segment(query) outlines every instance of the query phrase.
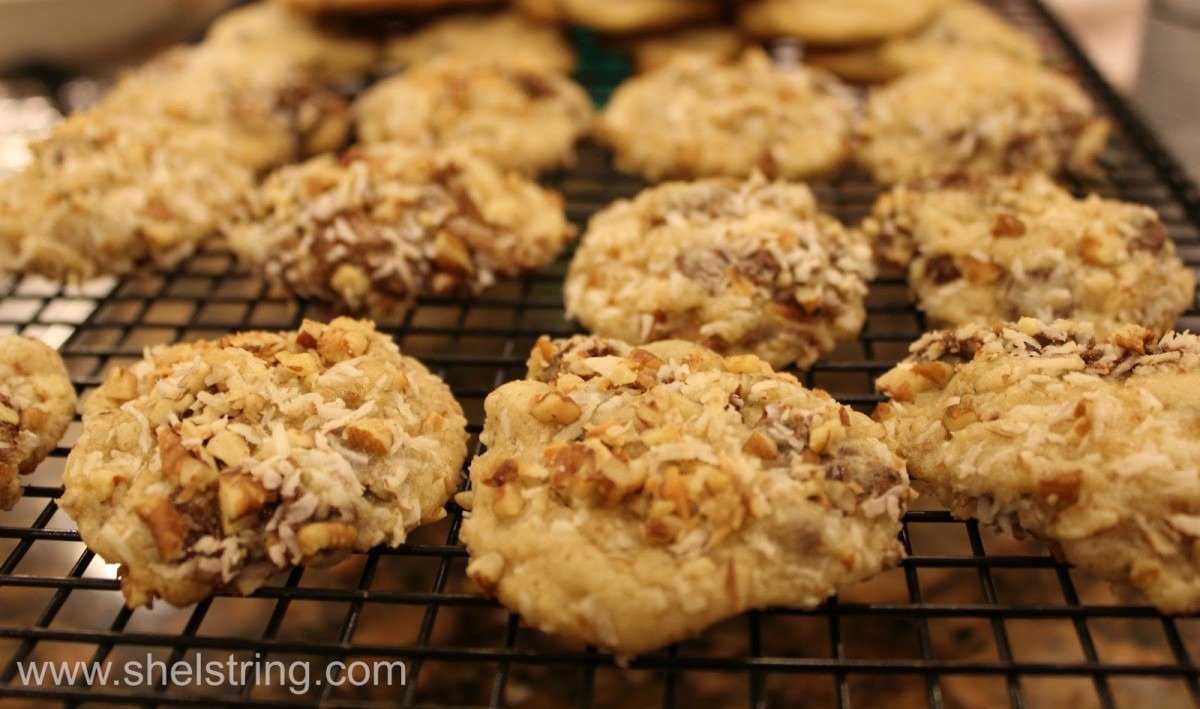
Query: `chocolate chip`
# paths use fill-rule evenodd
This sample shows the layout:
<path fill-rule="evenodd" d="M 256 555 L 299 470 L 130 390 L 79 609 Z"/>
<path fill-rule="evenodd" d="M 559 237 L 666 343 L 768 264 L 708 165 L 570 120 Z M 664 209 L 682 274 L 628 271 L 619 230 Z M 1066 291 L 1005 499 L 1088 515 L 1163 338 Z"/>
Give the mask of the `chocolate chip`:
<path fill-rule="evenodd" d="M 735 265 L 736 269 L 747 278 L 758 285 L 769 286 L 773 285 L 780 271 L 780 265 L 773 254 L 766 250 L 760 249 L 738 260 Z"/>
<path fill-rule="evenodd" d="M 1005 213 L 996 215 L 992 228 L 992 233 L 995 238 L 1019 237 L 1026 233 L 1026 225 L 1020 218 L 1012 214 Z"/>
<path fill-rule="evenodd" d="M 962 273 L 956 264 L 954 258 L 950 256 L 939 255 L 930 257 L 925 261 L 925 273 L 937 284 L 944 284 L 955 280 L 961 278 Z"/>
<path fill-rule="evenodd" d="M 1166 244 L 1168 237 L 1164 225 L 1155 218 L 1146 222 L 1134 242 L 1135 246 L 1140 249 L 1151 252 L 1156 253 L 1160 252 Z"/>
<path fill-rule="evenodd" d="M 532 73 L 523 73 L 516 76 L 517 83 L 529 98 L 537 100 L 555 95 L 555 89 L 552 83 L 546 78 L 540 75 Z"/>

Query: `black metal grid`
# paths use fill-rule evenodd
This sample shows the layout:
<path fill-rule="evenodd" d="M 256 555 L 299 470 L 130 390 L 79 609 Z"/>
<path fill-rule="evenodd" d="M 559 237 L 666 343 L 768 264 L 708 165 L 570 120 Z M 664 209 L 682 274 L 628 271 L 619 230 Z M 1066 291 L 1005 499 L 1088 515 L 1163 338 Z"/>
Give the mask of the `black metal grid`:
<path fill-rule="evenodd" d="M 296 570 L 247 598 L 219 597 L 186 609 L 125 610 L 112 571 L 82 545 L 72 523 L 58 508 L 63 460 L 79 429 L 75 422 L 61 446 L 27 483 L 25 498 L 0 523 L 0 696 L 12 700 L 148 704 L 351 705 L 607 706 L 678 705 L 931 706 L 1200 706 L 1200 617 L 1167 618 L 1071 571 L 1035 543 L 1014 541 L 934 508 L 907 514 L 902 538 L 910 554 L 900 567 L 809 612 L 774 608 L 724 622 L 697 639 L 626 663 L 605 653 L 539 634 L 478 593 L 464 578 L 465 551 L 457 542 L 460 514 L 420 531 L 401 549 L 375 549 L 330 570 Z M 229 254 L 214 245 L 172 271 L 73 288 L 30 278 L 0 282 L 0 331 L 26 332 L 58 341 L 81 396 L 100 383 L 108 367 L 136 360 L 144 346 L 253 329 L 293 329 L 303 316 L 327 317 L 321 309 L 289 300 L 238 269 Z M 477 435 L 487 392 L 522 373 L 524 358 L 537 335 L 575 332 L 562 316 L 560 287 L 566 259 L 544 274 L 499 285 L 475 300 L 427 298 L 401 320 L 382 324 L 408 353 L 419 356 L 453 386 Z M 1120 126 L 1106 157 L 1109 179 L 1085 187 L 1157 207 L 1188 265 L 1200 266 L 1200 193 L 1141 120 L 1101 78 L 1043 7 L 1023 0 L 994 3 L 1072 68 Z M 317 686 L 299 697 L 278 686 L 249 687 L 29 685 L 21 682 L 16 663 L 32 660 L 94 660 L 119 666 L 128 659 L 188 660 L 199 651 L 205 660 L 303 659 L 319 669 L 330 660 L 398 659 L 407 663 L 406 685 L 361 688 Z M 924 328 L 920 316 L 907 302 L 903 279 L 892 273 L 874 284 L 864 333 L 805 374 L 803 379 L 866 411 L 876 402 L 871 380 L 892 365 Z M 567 196 L 569 216 L 580 224 L 608 201 L 637 192 L 639 183 L 612 171 L 602 150 L 587 148 L 576 170 L 550 181 Z M 861 174 L 849 172 L 814 187 L 824 206 L 851 224 L 864 216 L 876 191 Z M 606 95 L 622 66 L 590 62 L 580 75 L 596 95 Z M 1200 328 L 1200 314 L 1193 307 L 1179 327 Z"/>

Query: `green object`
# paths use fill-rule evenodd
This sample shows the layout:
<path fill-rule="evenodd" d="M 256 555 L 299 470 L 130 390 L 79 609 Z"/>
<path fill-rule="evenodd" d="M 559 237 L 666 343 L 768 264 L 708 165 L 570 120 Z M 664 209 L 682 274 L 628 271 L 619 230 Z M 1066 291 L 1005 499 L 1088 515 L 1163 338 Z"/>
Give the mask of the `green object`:
<path fill-rule="evenodd" d="M 592 99 L 598 107 L 603 107 L 618 84 L 632 73 L 632 63 L 627 54 L 605 45 L 599 36 L 585 28 L 571 27 L 571 37 L 579 58 L 578 64 L 574 74 L 575 79 L 587 89 Z"/>

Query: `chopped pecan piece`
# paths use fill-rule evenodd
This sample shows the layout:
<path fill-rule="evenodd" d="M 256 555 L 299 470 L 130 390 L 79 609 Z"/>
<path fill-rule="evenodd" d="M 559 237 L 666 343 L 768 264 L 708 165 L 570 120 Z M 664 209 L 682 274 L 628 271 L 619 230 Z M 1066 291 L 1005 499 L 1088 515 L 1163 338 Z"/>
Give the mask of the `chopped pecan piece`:
<path fill-rule="evenodd" d="M 778 447 L 774 440 L 760 432 L 754 431 L 747 439 L 743 446 L 743 450 L 749 454 L 765 460 L 771 460 L 778 456 Z"/>
<path fill-rule="evenodd" d="M 310 352 L 294 353 L 284 351 L 276 354 L 275 359 L 284 367 L 301 377 L 307 377 L 316 374 L 320 368 L 320 363 L 316 356 Z"/>
<path fill-rule="evenodd" d="M 228 471 L 221 474 L 218 489 L 218 501 L 221 517 L 221 527 L 225 534 L 233 534 L 252 525 L 256 516 L 273 497 L 272 493 L 268 491 L 250 475 L 241 471 Z"/>
<path fill-rule="evenodd" d="M 448 231 L 443 229 L 436 234 L 434 241 L 434 259 L 438 267 L 443 270 L 454 274 L 466 276 L 472 274 L 475 270 L 474 262 L 468 249 L 461 239 Z"/>
<path fill-rule="evenodd" d="M 206 445 L 206 449 L 213 457 L 231 467 L 240 466 L 250 454 L 250 450 L 246 441 L 240 436 L 228 430 L 223 430 L 213 436 Z"/>
<path fill-rule="evenodd" d="M 348 424 L 344 431 L 348 444 L 358 450 L 375 455 L 382 456 L 390 452 L 394 441 L 392 433 L 384 420 L 376 418 L 365 418 Z"/>
<path fill-rule="evenodd" d="M 158 444 L 164 478 L 184 488 L 191 489 L 203 489 L 216 480 L 217 472 L 199 460 L 183 447 L 180 435 L 164 425 L 157 430 Z"/>
<path fill-rule="evenodd" d="M 137 396 L 138 390 L 138 384 L 135 375 L 127 369 L 120 367 L 115 367 L 109 373 L 105 386 L 105 394 L 115 401 L 123 402 L 131 400 Z"/>
<path fill-rule="evenodd" d="M 343 522 L 327 521 L 309 523 L 296 530 L 296 540 L 304 557 L 314 557 L 322 552 L 332 550 L 347 550 L 353 548 L 357 540 L 357 532 L 353 525 Z"/>
<path fill-rule="evenodd" d="M 482 479 L 485 484 L 499 487 L 519 477 L 519 465 L 517 461 L 508 457 L 495 467 L 488 475 Z"/>
<path fill-rule="evenodd" d="M 1024 221 L 1015 215 L 1010 213 L 997 214 L 994 220 L 992 228 L 992 235 L 997 238 L 1007 238 L 1023 236 L 1027 230 Z"/>
<path fill-rule="evenodd" d="M 183 556 L 187 525 L 186 521 L 170 500 L 160 497 L 140 503 L 135 509 L 138 516 L 147 526 L 153 539 L 159 558 L 163 561 L 173 561 Z"/>
<path fill-rule="evenodd" d="M 550 391 L 537 396 L 532 403 L 530 413 L 534 418 L 543 423 L 552 423 L 560 425 L 565 425 L 575 422 L 582 415 L 582 410 L 572 399 L 554 391 Z"/>

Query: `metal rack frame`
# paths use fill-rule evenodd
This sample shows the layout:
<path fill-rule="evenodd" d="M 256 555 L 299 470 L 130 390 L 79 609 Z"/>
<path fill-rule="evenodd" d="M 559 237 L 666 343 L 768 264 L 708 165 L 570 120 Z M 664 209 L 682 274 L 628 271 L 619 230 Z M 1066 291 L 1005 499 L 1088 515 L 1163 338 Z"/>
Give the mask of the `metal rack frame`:
<path fill-rule="evenodd" d="M 1165 618 L 1146 605 L 1111 599 L 1035 543 L 1022 545 L 933 508 L 908 513 L 902 538 L 910 556 L 872 585 L 874 594 L 849 592 L 811 611 L 771 609 L 728 621 L 699 639 L 631 660 L 538 635 L 464 581 L 465 551 L 458 542 L 459 510 L 397 549 L 374 549 L 331 571 L 297 569 L 245 599 L 220 596 L 187 609 L 127 610 L 111 570 L 86 549 L 57 504 L 65 447 L 60 447 L 29 481 L 23 501 L 0 521 L 0 698 L 161 705 L 243 703 L 248 706 L 341 705 L 506 705 L 533 697 L 533 706 L 704 702 L 761 706 L 786 702 L 798 691 L 821 705 L 864 706 L 882 690 L 899 703 L 946 707 L 984 686 L 1014 707 L 1039 706 L 1046 679 L 1071 687 L 1074 704 L 1116 707 L 1127 695 L 1125 686 L 1151 682 L 1159 705 L 1200 706 L 1200 618 Z M 58 341 L 81 396 L 99 384 L 107 367 L 136 359 L 144 346 L 253 329 L 293 329 L 303 316 L 327 317 L 321 308 L 289 300 L 239 269 L 229 253 L 215 245 L 171 271 L 74 288 L 30 278 L 0 281 L 0 331 L 30 332 Z M 550 270 L 522 281 L 504 282 L 476 299 L 425 298 L 400 320 L 380 325 L 451 384 L 478 434 L 484 397 L 498 385 L 521 374 L 529 347 L 540 334 L 569 335 L 576 329 L 562 317 L 560 289 L 566 257 Z M 355 658 L 397 658 L 408 665 L 405 686 L 355 690 L 324 685 L 298 698 L 279 688 L 229 687 L 211 694 L 189 687 L 27 686 L 19 680 L 18 662 L 58 658 L 116 662 L 142 651 L 168 662 L 201 654 L 218 659 L 305 658 L 319 664 Z M 1200 192 L 1134 110 L 1107 84 L 1049 12 L 1034 0 L 1006 0 L 992 3 L 1062 56 L 1116 124 L 1105 184 L 1073 185 L 1156 206 L 1188 265 L 1200 268 Z M 891 366 L 925 325 L 906 298 L 903 278 L 891 273 L 874 284 L 864 333 L 804 374 L 804 380 L 865 411 L 875 405 L 872 380 Z M 577 169 L 550 180 L 567 198 L 569 216 L 579 224 L 613 198 L 635 194 L 641 184 L 612 171 L 602 150 L 586 148 Z M 877 190 L 862 174 L 850 171 L 813 187 L 825 207 L 852 224 L 866 213 Z M 591 64 L 581 70 L 580 79 L 601 96 L 619 79 L 621 64 Z M 1115 623 L 1137 628 L 1138 643 L 1113 646 L 1102 626 Z M 1048 655 L 1028 651 L 1055 638 L 1070 640 L 1073 649 Z M 983 652 L 953 650 L 965 627 L 968 640 L 987 645 Z M 1200 328 L 1200 313 L 1193 307 L 1179 327 Z"/>

